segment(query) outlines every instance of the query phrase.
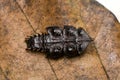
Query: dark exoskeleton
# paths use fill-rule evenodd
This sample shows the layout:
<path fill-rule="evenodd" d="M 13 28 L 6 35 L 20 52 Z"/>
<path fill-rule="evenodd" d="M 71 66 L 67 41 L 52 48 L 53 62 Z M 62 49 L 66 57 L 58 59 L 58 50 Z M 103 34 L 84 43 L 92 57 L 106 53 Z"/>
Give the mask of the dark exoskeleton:
<path fill-rule="evenodd" d="M 64 56 L 69 58 L 73 57 L 78 56 L 85 50 L 87 46 L 92 40 L 87 34 L 84 29 L 80 28 L 76 29 L 75 27 L 71 26 L 69 26 L 65 25 L 64 28 L 59 27 L 57 26 L 53 26 L 47 27 L 47 33 L 39 34 L 34 35 L 29 37 L 28 39 L 27 37 L 25 41 L 27 45 L 27 50 L 34 51 L 42 52 L 46 54 L 47 58 L 57 59 Z"/>

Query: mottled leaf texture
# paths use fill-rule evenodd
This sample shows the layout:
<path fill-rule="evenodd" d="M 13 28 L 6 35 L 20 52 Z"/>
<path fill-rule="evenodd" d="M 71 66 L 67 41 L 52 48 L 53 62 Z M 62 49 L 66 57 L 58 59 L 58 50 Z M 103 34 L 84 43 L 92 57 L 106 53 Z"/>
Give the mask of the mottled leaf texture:
<path fill-rule="evenodd" d="M 113 14 L 104 7 L 94 0 L 0 0 L 0 80 L 120 80 L 120 25 L 116 19 Z M 93 40 L 88 46 L 85 50 L 83 55 L 76 57 L 68 59 L 69 58 L 64 57 L 60 59 L 56 60 L 45 58 L 43 54 L 39 52 L 34 52 L 36 53 L 30 52 L 25 50 L 26 46 L 24 39 L 28 36 L 33 34 L 40 33 L 40 34 L 49 32 L 49 31 L 45 29 L 50 26 L 60 26 L 63 30 L 64 26 L 65 25 L 71 25 L 75 27 L 75 29 L 79 29 L 80 27 L 86 31 L 87 33 Z M 50 33 L 54 36 L 53 37 L 57 35 L 61 35 L 61 30 L 56 29 L 55 32 L 59 32 L 54 34 Z M 70 43 L 70 45 L 76 46 L 74 44 Z M 82 36 L 87 38 L 87 35 Z M 57 40 L 63 40 L 61 39 L 63 38 L 59 39 Z M 86 41 L 86 46 L 88 44 Z M 80 45 L 85 45 L 85 43 L 83 44 Z M 36 40 L 37 42 L 37 37 Z"/>

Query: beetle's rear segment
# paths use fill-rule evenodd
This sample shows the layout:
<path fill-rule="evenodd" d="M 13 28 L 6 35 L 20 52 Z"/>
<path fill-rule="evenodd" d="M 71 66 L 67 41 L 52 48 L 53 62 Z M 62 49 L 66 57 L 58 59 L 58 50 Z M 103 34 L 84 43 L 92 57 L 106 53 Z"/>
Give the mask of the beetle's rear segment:
<path fill-rule="evenodd" d="M 72 26 L 64 26 L 64 28 L 63 29 L 59 27 L 55 26 L 50 26 L 52 27 L 48 27 L 47 30 L 47 34 L 42 34 L 40 35 L 38 34 L 30 37 L 25 40 L 27 44 L 27 50 L 36 51 L 42 52 L 46 54 L 47 58 L 57 59 L 64 56 L 69 58 L 73 57 L 78 56 L 84 51 L 89 43 L 90 42 L 92 41 L 90 37 L 87 34 L 82 28 L 77 29 Z"/>
<path fill-rule="evenodd" d="M 38 51 L 42 52 L 43 50 L 43 37 L 42 36 L 44 35 L 37 34 L 36 35 L 30 36 L 25 39 L 25 41 L 27 45 L 27 46 L 26 50 L 37 51 Z"/>

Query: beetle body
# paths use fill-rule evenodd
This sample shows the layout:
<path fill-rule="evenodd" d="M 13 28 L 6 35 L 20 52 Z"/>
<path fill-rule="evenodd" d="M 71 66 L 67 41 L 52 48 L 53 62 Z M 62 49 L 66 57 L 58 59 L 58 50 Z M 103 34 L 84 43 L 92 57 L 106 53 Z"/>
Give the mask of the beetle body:
<path fill-rule="evenodd" d="M 87 34 L 84 29 L 80 28 L 77 29 L 72 26 L 64 26 L 64 28 L 63 28 L 56 26 L 52 26 L 45 28 L 47 29 L 47 33 L 39 34 L 32 36 L 31 36 L 25 40 L 27 45 L 27 50 L 34 51 L 42 52 L 46 54 L 47 58 L 57 59 L 64 56 L 69 58 L 73 57 L 78 56 L 84 51 L 89 43 L 90 41 L 91 43 L 91 39 Z"/>

